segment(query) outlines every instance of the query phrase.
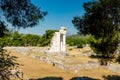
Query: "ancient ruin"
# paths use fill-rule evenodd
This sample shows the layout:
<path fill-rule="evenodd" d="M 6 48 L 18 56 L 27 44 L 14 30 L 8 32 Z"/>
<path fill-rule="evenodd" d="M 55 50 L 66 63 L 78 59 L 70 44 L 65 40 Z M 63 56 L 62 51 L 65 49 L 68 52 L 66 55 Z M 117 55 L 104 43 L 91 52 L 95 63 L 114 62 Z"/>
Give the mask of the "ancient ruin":
<path fill-rule="evenodd" d="M 66 52 L 66 28 L 65 27 L 61 27 L 59 31 L 60 32 L 55 32 L 54 36 L 53 37 L 51 42 L 51 46 L 49 52 Z"/>

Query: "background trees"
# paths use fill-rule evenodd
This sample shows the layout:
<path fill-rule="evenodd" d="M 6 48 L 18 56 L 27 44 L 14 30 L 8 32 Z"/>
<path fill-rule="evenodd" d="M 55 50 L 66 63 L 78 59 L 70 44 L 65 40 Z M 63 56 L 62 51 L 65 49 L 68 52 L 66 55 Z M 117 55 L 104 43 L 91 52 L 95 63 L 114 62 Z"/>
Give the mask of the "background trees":
<path fill-rule="evenodd" d="M 40 36 L 31 34 L 23 34 L 22 36 L 23 42 L 23 46 L 39 46 L 40 42 L 39 44 L 39 40 L 42 38 Z"/>
<path fill-rule="evenodd" d="M 95 1 L 84 3 L 83 8 L 84 6 L 85 11 L 86 11 L 82 17 L 76 16 L 72 21 L 72 22 L 77 29 L 78 29 L 79 33 L 84 34 L 88 34 L 92 35 L 94 39 L 91 40 L 91 45 L 93 49 L 98 55 L 101 62 L 101 64 L 107 64 L 107 62 L 112 61 L 115 56 L 116 52 L 119 42 L 119 36 L 118 34 L 120 29 L 119 25 L 120 21 L 120 1 L 118 0 L 97 0 Z"/>
<path fill-rule="evenodd" d="M 5 36 L 4 34 L 4 36 L 0 38 L 0 41 L 4 43 L 0 44 L 2 47 L 2 45 L 7 46 L 42 46 L 40 47 L 46 46 L 50 46 L 50 43 L 52 38 L 54 34 L 57 30 L 46 30 L 46 33 L 41 36 L 33 34 L 21 34 L 17 31 L 11 32 L 8 31 L 6 34 Z"/>
<path fill-rule="evenodd" d="M 25 43 L 23 43 L 22 34 L 19 34 L 18 31 L 16 31 L 12 33 L 10 37 L 10 42 L 8 43 L 12 46 L 21 46 Z"/>
<path fill-rule="evenodd" d="M 46 30 L 46 31 L 45 35 L 44 33 L 40 40 L 40 46 L 49 46 L 52 38 L 54 34 L 57 30 Z"/>
<path fill-rule="evenodd" d="M 83 45 L 87 44 L 91 44 L 90 43 L 91 36 L 87 35 L 87 36 L 73 35 L 69 36 L 67 36 L 66 43 L 70 46 L 77 46 L 77 48 L 83 48 Z"/>

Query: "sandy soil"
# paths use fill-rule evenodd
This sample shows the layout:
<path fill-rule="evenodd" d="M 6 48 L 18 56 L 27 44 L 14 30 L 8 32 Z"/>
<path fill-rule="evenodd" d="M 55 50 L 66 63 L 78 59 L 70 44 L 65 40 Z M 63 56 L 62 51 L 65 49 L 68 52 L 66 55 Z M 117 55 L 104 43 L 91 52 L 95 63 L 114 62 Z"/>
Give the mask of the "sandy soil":
<path fill-rule="evenodd" d="M 10 51 L 11 51 L 11 55 L 17 56 L 18 57 L 17 61 L 21 64 L 24 65 L 20 67 L 24 73 L 24 77 L 27 78 L 35 78 L 33 79 L 48 77 L 60 77 L 64 79 L 65 80 L 69 80 L 70 78 L 76 76 L 74 74 L 67 71 L 65 71 L 56 67 L 55 67 L 51 64 L 49 64 L 45 63 L 33 58 L 29 57 L 25 55 L 23 55 L 13 51 L 9 50 Z"/>
<path fill-rule="evenodd" d="M 104 80 L 103 76 L 114 75 L 115 75 L 119 76 L 120 79 L 120 74 L 120 73 L 115 73 L 105 69 L 98 69 L 82 70 L 78 73 L 80 74 L 74 74 L 74 71 L 66 71 L 59 68 L 55 67 L 51 64 L 48 64 L 44 62 L 42 62 L 38 60 L 25 55 L 23 55 L 12 50 L 7 50 L 11 52 L 11 55 L 17 56 L 18 57 L 17 61 L 22 64 L 24 65 L 22 66 L 21 67 L 22 71 L 23 69 L 24 74 L 24 78 L 31 78 L 35 79 L 42 78 L 50 77 L 55 78 L 62 78 L 64 80 L 73 80 L 71 79 L 77 80 L 76 77 L 85 77 L 93 79 L 97 79 Z"/>

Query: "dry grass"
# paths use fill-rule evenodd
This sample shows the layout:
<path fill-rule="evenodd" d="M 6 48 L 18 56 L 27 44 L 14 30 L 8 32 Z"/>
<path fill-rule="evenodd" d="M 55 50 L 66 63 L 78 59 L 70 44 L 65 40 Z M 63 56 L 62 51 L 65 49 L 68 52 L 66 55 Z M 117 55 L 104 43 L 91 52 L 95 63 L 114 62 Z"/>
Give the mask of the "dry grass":
<path fill-rule="evenodd" d="M 115 73 L 105 69 L 101 68 L 102 69 L 92 69 L 86 70 L 82 70 L 79 72 L 79 76 L 86 76 L 91 78 L 103 80 L 103 76 L 114 75 L 119 75 L 120 77 L 120 73 Z"/>
<path fill-rule="evenodd" d="M 69 80 L 73 78 L 74 77 L 82 77 L 84 76 L 89 77 L 95 79 L 99 79 L 103 80 L 103 76 L 114 75 L 116 75 L 120 76 L 120 73 L 115 73 L 110 71 L 106 69 L 100 68 L 102 69 L 91 69 L 87 70 L 85 69 L 80 71 L 79 74 L 75 75 L 74 72 L 75 71 L 66 71 L 59 68 L 55 67 L 51 64 L 49 64 L 45 63 L 33 58 L 29 57 L 30 56 L 20 54 L 12 50 L 7 50 L 10 51 L 11 51 L 11 55 L 14 55 L 18 57 L 18 60 L 17 61 L 22 64 L 24 65 L 22 66 L 21 67 L 24 73 L 24 77 L 27 78 L 35 78 L 33 79 L 48 77 L 54 76 L 52 77 L 60 77 L 64 79 L 62 80 Z M 85 56 L 81 57 L 77 56 L 75 57 L 68 57 L 69 60 L 70 58 L 73 62 L 73 64 L 77 64 L 81 62 L 86 62 L 90 60 L 95 60 Z M 76 52 L 75 53 L 80 53 L 78 52 L 77 52 L 78 50 L 79 49 L 75 49 L 74 51 L 73 49 L 73 53 L 75 50 Z M 64 59 L 63 60 L 64 62 Z"/>
<path fill-rule="evenodd" d="M 88 51 L 91 51 L 91 48 L 89 47 L 78 48 L 74 47 L 67 47 L 67 52 L 71 55 L 76 55 L 81 54 Z"/>
<path fill-rule="evenodd" d="M 20 67 L 22 68 L 20 69 L 22 69 L 24 73 L 24 77 L 27 78 L 40 78 L 52 76 L 57 77 L 61 77 L 65 80 L 69 80 L 70 78 L 75 76 L 75 75 L 67 71 L 65 71 L 56 67 L 52 66 L 52 64 L 48 64 L 37 60 L 38 59 L 34 59 L 25 55 L 20 54 L 14 51 L 8 50 L 11 51 L 11 55 L 17 56 L 18 58 L 18 60 L 17 61 L 22 64 L 24 65 Z"/>

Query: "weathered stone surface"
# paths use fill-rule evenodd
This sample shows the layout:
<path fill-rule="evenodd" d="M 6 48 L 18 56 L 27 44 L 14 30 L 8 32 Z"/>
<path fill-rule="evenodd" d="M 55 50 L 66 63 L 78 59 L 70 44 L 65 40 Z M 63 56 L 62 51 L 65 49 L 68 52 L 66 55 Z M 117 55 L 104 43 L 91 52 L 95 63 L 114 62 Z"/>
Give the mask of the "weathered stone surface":
<path fill-rule="evenodd" d="M 110 70 L 114 72 L 120 72 L 120 65 L 111 64 L 107 66 L 102 66 L 98 63 L 100 62 L 94 61 L 88 61 L 88 63 L 85 63 L 71 64 L 68 63 L 74 63 L 72 62 L 73 60 L 67 58 L 67 56 L 64 56 L 63 58 L 63 54 L 65 53 L 59 53 L 61 54 L 57 53 L 49 54 L 44 53 L 45 50 L 41 50 L 37 48 L 29 47 L 10 47 L 10 49 L 12 49 L 19 53 L 27 55 L 33 57 L 31 58 L 35 58 L 39 60 L 53 65 L 54 66 L 58 67 L 65 70 L 74 71 L 76 75 L 80 70 L 85 69 L 93 69 L 104 68 Z M 34 54 L 35 53 L 44 54 L 44 56 L 37 55 L 33 54 L 28 55 L 31 50 Z"/>
<path fill-rule="evenodd" d="M 111 64 L 108 66 L 108 69 L 114 72 L 120 72 L 120 66 L 119 65 Z"/>
<path fill-rule="evenodd" d="M 59 31 L 60 32 L 55 32 L 54 36 L 53 37 L 51 42 L 51 46 L 49 52 L 66 52 L 66 28 L 65 27 L 61 27 Z"/>

